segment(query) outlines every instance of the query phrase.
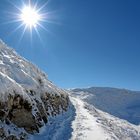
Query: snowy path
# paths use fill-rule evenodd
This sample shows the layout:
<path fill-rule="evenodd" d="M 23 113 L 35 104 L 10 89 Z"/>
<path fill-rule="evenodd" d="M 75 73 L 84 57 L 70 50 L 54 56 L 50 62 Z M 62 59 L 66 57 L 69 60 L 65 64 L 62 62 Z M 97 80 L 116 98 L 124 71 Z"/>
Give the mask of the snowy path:
<path fill-rule="evenodd" d="M 55 120 L 51 120 L 52 124 L 49 125 L 49 124 L 45 126 L 42 130 L 42 132 L 33 136 L 31 136 L 31 140 L 94 140 L 106 140 L 107 137 L 102 128 L 97 123 L 95 118 L 89 113 L 88 109 L 85 108 L 84 103 L 83 101 L 74 97 L 71 97 L 72 104 L 74 105 L 75 109 L 71 106 L 71 110 L 64 114 L 66 115 L 61 115 L 55 118 Z"/>
<path fill-rule="evenodd" d="M 109 114 L 97 109 L 93 106 L 85 102 L 78 97 L 75 97 L 71 99 L 71 100 L 74 105 L 76 109 L 76 115 L 75 119 L 72 123 L 73 133 L 72 131 L 72 136 L 71 140 L 140 140 L 140 126 L 138 126 L 131 124 L 128 122 L 124 120 L 122 120 Z"/>
<path fill-rule="evenodd" d="M 77 97 L 70 97 L 70 99 L 73 105 L 72 104 L 69 110 L 69 111 L 61 115 L 59 115 L 55 118 L 51 119 L 49 124 L 48 124 L 42 129 L 41 133 L 31 136 L 31 140 L 140 140 L 140 128 L 125 121 L 117 118 L 99 110 L 88 104 Z"/>
<path fill-rule="evenodd" d="M 95 117 L 91 115 L 89 111 L 85 108 L 84 103 L 84 102 L 79 99 L 75 98 L 72 98 L 72 101 L 73 103 L 76 108 L 76 117 L 75 119 L 72 123 L 73 133 L 72 131 L 72 136 L 71 140 L 94 140 L 92 139 L 97 140 L 106 140 L 108 138 L 107 133 L 106 135 L 104 131 L 99 125 L 98 123 L 97 125 L 96 118 L 93 118 Z"/>

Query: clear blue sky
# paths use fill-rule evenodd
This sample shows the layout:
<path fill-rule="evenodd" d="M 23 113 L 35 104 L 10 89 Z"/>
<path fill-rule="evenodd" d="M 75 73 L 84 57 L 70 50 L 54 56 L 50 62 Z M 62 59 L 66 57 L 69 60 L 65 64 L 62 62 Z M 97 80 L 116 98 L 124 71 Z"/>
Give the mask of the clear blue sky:
<path fill-rule="evenodd" d="M 42 42 L 39 39 L 33 31 L 32 42 L 31 44 L 29 33 L 27 30 L 20 42 L 19 39 L 23 30 L 21 29 L 13 33 L 10 33 L 20 24 L 18 23 L 2 24 L 13 19 L 9 13 L 18 12 L 18 10 L 6 0 L 0 0 L 0 36 L 5 42 L 16 50 L 21 55 L 35 64 L 47 73 L 50 80 L 54 82 L 57 85 L 63 88 L 83 87 L 92 86 L 106 86 L 117 87 L 140 90 L 140 0 L 50 0 L 49 4 L 43 10 L 51 11 L 50 18 L 54 23 L 42 23 L 50 32 L 46 32 L 38 27 Z M 12 2 L 20 8 L 22 5 L 22 0 L 12 0 Z M 39 5 L 41 5 L 47 0 L 38 0 Z"/>

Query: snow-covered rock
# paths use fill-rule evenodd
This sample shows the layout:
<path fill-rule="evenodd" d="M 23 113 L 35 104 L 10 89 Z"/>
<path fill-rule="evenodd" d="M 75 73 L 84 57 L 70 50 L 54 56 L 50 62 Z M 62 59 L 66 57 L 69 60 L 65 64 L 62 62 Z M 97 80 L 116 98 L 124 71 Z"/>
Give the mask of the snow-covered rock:
<path fill-rule="evenodd" d="M 28 133 L 34 133 L 39 132 L 39 129 L 53 117 L 66 111 L 69 105 L 69 99 L 67 93 L 63 90 L 58 88 L 49 81 L 46 74 L 44 73 L 38 68 L 17 54 L 14 50 L 10 48 L 4 43 L 0 40 L 0 139 L 27 139 Z"/>

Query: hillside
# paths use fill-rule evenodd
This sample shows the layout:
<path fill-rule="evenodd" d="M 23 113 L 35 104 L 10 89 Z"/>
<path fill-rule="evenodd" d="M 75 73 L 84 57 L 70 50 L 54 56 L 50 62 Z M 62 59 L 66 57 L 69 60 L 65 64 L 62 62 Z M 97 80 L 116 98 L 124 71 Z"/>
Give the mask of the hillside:
<path fill-rule="evenodd" d="M 78 96 L 73 95 L 71 98 L 72 101 L 76 108 L 76 115 L 75 119 L 72 123 L 72 126 L 73 130 L 71 140 L 140 140 L 140 126 L 137 126 L 130 123 L 126 121 L 111 115 L 94 107 L 94 106 L 86 102 Z"/>
<path fill-rule="evenodd" d="M 90 87 L 92 88 L 87 88 L 79 89 L 81 88 L 73 89 L 72 91 L 74 94 L 88 103 L 101 110 L 115 116 L 125 120 L 129 121 L 129 122 L 137 125 L 140 124 L 140 92 L 123 89 L 98 87 Z"/>
<path fill-rule="evenodd" d="M 4 43 L 0 40 L 0 98 L 0 139 L 10 140 L 27 139 L 29 134 L 39 133 L 41 127 L 48 123 L 50 119 L 60 114 L 64 113 L 67 109 L 69 105 L 69 99 L 67 94 L 63 89 L 58 88 L 49 81 L 46 74 L 44 73 L 34 65 L 29 62 L 17 54 L 14 50 L 10 48 Z"/>

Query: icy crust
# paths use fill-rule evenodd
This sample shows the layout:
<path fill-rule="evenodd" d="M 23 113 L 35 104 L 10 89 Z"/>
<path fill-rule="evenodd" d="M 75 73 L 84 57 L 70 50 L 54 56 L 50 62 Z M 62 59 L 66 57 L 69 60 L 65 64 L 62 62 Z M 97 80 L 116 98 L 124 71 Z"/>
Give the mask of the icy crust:
<path fill-rule="evenodd" d="M 13 124 L 19 129 L 23 129 L 24 127 L 25 133 L 32 133 L 39 132 L 39 128 L 49 121 L 49 118 L 56 116 L 57 114 L 61 114 L 62 112 L 66 111 L 69 104 L 69 99 L 67 93 L 63 90 L 58 88 L 54 85 L 47 79 L 47 75 L 39 70 L 36 66 L 32 64 L 25 59 L 20 56 L 12 49 L 7 47 L 7 45 L 0 40 L 0 95 L 0 130 L 4 129 L 6 136 L 5 134 L 4 138 L 9 135 L 9 137 L 12 133 L 14 135 L 13 127 L 10 127 L 11 124 Z M 6 125 L 11 128 L 10 130 L 5 131 Z M 0 138 L 2 137 L 0 131 Z M 1 125 L 5 124 L 5 126 L 3 125 L 3 128 Z M 6 131 L 11 131 L 9 132 Z"/>

